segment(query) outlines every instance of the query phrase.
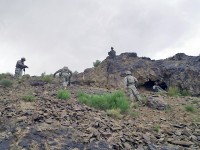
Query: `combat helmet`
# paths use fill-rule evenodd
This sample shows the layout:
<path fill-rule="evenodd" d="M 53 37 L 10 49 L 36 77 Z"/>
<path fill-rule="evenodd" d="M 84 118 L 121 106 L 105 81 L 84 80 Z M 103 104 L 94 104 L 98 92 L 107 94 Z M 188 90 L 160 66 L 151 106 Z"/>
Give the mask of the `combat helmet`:
<path fill-rule="evenodd" d="M 22 57 L 21 59 L 22 61 L 26 61 L 25 57 Z"/>
<path fill-rule="evenodd" d="M 131 75 L 131 72 L 130 71 L 126 71 L 125 74 L 127 75 Z"/>
<path fill-rule="evenodd" d="M 69 67 L 65 66 L 64 65 L 63 70 L 68 70 L 68 68 Z"/>

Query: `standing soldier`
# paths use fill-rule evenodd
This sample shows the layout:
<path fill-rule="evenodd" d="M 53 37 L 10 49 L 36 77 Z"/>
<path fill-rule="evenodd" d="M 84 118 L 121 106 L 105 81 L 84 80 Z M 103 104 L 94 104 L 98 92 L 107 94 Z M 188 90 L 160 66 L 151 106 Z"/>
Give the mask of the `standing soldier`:
<path fill-rule="evenodd" d="M 126 87 L 128 90 L 129 95 L 130 95 L 131 104 L 132 106 L 135 98 L 140 102 L 138 103 L 142 104 L 142 100 L 138 91 L 136 88 L 136 83 L 139 81 L 133 76 L 132 76 L 130 71 L 126 71 L 126 77 L 124 78 L 124 82 Z"/>
<path fill-rule="evenodd" d="M 25 68 L 28 68 L 28 66 L 24 65 L 24 63 L 26 60 L 23 56 L 20 61 L 19 59 L 16 64 L 15 73 L 15 78 L 21 78 L 22 76 L 22 72 L 24 71 L 25 73 Z"/>
<path fill-rule="evenodd" d="M 72 71 L 67 68 L 69 67 L 62 67 L 64 68 L 60 69 L 54 73 L 54 78 L 56 74 L 59 73 L 59 77 L 61 77 L 63 81 L 63 85 L 66 90 L 66 87 L 70 85 L 70 79 L 72 75 Z"/>

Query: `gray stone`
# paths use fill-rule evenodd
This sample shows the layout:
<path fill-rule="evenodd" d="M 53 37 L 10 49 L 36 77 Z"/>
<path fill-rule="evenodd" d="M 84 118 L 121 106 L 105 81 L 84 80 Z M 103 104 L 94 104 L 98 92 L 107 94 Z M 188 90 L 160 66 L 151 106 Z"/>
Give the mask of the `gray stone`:
<path fill-rule="evenodd" d="M 164 99 L 161 97 L 149 97 L 148 96 L 146 105 L 151 108 L 161 110 L 167 110 L 165 109 L 169 108 L 169 106 L 165 101 L 164 103 Z"/>

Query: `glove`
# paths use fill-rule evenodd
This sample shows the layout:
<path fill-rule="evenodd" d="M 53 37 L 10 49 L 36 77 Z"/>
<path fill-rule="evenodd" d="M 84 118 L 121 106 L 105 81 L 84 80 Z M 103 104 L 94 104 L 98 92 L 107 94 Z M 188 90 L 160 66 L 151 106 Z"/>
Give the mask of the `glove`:
<path fill-rule="evenodd" d="M 27 66 L 25 66 L 25 68 L 30 68 Z"/>

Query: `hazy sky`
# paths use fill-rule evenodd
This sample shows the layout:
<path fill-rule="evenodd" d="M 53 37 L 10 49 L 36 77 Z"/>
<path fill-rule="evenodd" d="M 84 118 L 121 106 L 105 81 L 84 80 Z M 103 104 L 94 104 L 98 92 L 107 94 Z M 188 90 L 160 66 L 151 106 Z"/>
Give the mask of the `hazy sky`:
<path fill-rule="evenodd" d="M 14 73 L 16 61 L 23 57 L 27 59 L 25 63 L 30 68 L 25 72 L 31 75 L 40 75 L 44 72 L 48 73 L 53 73 L 64 66 L 68 66 L 73 71 L 83 72 L 87 68 L 93 67 L 93 62 L 97 60 L 104 60 L 107 56 L 111 46 L 113 46 L 118 56 L 124 52 L 135 52 L 140 56 L 150 57 L 152 59 L 160 59 L 169 57 L 181 52 L 189 55 L 196 56 L 200 54 L 200 0 L 0 0 L 0 73 L 10 72 Z"/>

